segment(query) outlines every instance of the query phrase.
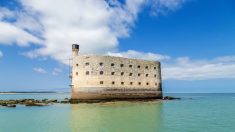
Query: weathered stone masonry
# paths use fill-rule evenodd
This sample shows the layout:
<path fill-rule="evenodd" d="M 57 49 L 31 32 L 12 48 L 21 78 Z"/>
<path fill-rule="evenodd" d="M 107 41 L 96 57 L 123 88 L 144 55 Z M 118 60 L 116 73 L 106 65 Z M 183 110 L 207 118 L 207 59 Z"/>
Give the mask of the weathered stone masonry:
<path fill-rule="evenodd" d="M 148 61 L 144 60 L 132 59 L 117 57 L 106 56 L 90 55 L 81 55 L 79 52 L 79 46 L 74 44 L 72 49 L 73 51 L 72 76 L 72 81 L 71 85 L 72 89 L 72 99 L 78 99 L 82 100 L 93 99 L 117 99 L 150 98 L 162 98 L 161 73 L 161 69 L 160 62 L 154 61 Z"/>

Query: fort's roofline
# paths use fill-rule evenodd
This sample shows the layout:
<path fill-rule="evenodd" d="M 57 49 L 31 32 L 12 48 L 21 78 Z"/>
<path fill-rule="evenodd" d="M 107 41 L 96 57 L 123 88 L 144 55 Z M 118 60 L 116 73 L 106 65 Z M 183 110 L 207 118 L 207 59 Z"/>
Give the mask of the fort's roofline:
<path fill-rule="evenodd" d="M 108 55 L 104 55 L 92 54 L 81 54 L 80 52 L 79 56 L 88 57 L 110 57 L 122 59 L 136 60 L 148 62 L 153 62 L 160 63 L 160 61 L 148 60 L 134 58 L 122 57 Z"/>

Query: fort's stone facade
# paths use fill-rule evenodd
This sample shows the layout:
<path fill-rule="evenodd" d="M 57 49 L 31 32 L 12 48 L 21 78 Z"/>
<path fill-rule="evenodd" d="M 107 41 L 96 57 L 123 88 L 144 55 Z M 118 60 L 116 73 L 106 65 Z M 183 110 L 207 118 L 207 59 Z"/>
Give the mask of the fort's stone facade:
<path fill-rule="evenodd" d="M 91 99 L 119 99 L 156 98 L 162 98 L 162 94 L 161 69 L 160 62 L 154 61 L 148 61 L 144 60 L 132 59 L 117 57 L 106 56 L 90 55 L 81 55 L 79 52 L 79 45 L 73 45 L 72 80 L 71 86 L 72 88 L 72 99 L 88 100 Z"/>

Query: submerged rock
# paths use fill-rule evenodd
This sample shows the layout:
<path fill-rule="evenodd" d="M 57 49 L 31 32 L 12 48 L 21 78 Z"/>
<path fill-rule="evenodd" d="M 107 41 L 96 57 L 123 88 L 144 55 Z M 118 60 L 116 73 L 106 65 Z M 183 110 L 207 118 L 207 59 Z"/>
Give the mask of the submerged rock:
<path fill-rule="evenodd" d="M 164 99 L 162 100 L 178 100 L 182 98 L 180 98 L 168 96 L 166 96 L 162 98 Z"/>

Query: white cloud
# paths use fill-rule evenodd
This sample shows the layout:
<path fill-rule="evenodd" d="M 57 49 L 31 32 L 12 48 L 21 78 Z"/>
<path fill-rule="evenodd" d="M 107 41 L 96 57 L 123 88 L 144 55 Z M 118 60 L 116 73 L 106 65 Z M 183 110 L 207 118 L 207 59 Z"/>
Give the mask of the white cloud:
<path fill-rule="evenodd" d="M 54 68 L 52 72 L 52 75 L 57 75 L 61 73 L 62 71 L 62 70 L 58 68 Z"/>
<path fill-rule="evenodd" d="M 61 62 L 61 60 L 70 58 L 71 52 L 71 44 L 76 43 L 80 44 L 82 53 L 92 53 L 105 54 L 108 52 L 114 52 L 118 51 L 118 42 L 119 38 L 128 37 L 138 17 L 139 12 L 146 6 L 159 5 L 154 7 L 154 10 L 163 10 L 174 7 L 171 5 L 179 6 L 180 4 L 177 5 L 177 0 L 171 1 L 166 3 L 164 0 L 127 0 L 123 3 L 115 0 L 109 0 L 105 1 L 101 0 L 94 1 L 90 0 L 67 0 L 66 2 L 63 0 L 19 0 L 22 5 L 22 9 L 16 11 L 2 8 L 3 11 L 0 16 L 1 27 L 0 35 L 4 35 L 0 41 L 1 44 L 13 44 L 15 43 L 21 46 L 32 44 L 40 44 L 40 47 L 23 54 L 32 58 L 42 56 L 48 56 Z M 5 18 L 12 18 L 17 19 L 13 22 L 6 22 Z M 10 33 L 3 34 L 7 32 Z"/>
<path fill-rule="evenodd" d="M 32 69 L 34 70 L 34 71 L 38 73 L 43 74 L 47 73 L 48 72 L 44 69 L 40 67 L 36 67 Z"/>
<path fill-rule="evenodd" d="M 36 37 L 29 33 L 21 29 L 14 25 L 9 23 L 3 22 L 0 21 L 0 37 L 1 35 L 0 39 L 0 43 L 6 45 L 10 45 L 15 43 L 16 44 L 20 46 L 27 46 L 31 44 L 29 43 L 42 43 L 42 41 Z"/>
<path fill-rule="evenodd" d="M 7 19 L 12 18 L 16 17 L 15 16 L 15 12 L 12 11 L 4 7 L 0 7 L 0 20 L 6 19 L 7 17 Z"/>
<path fill-rule="evenodd" d="M 0 49 L 0 58 L 2 58 L 3 57 L 3 53 Z"/>
<path fill-rule="evenodd" d="M 158 54 L 152 53 L 147 53 L 131 50 L 126 51 L 128 52 L 122 52 L 116 53 L 108 52 L 108 54 L 106 55 L 121 57 L 129 58 L 140 59 L 147 60 L 158 61 L 169 60 L 170 58 L 169 56 L 165 55 Z"/>
<path fill-rule="evenodd" d="M 226 56 L 224 57 L 220 57 L 209 60 L 205 59 L 197 60 L 192 60 L 188 57 L 181 57 L 174 60 L 173 59 L 174 63 L 163 63 L 162 68 L 163 79 L 168 80 L 170 79 L 175 80 L 206 80 L 211 79 L 230 78 L 235 78 L 235 56 Z"/>

